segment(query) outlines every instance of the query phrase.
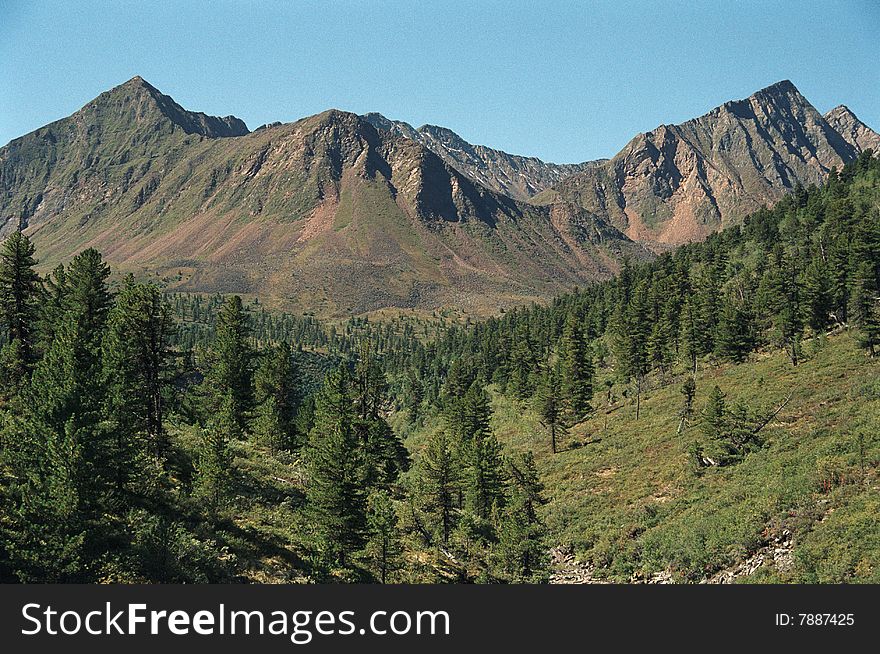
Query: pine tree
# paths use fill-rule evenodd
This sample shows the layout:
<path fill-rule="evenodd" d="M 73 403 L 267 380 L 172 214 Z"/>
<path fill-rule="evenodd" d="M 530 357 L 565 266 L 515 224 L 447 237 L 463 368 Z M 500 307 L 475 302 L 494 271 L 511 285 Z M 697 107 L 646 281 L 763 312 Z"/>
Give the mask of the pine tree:
<path fill-rule="evenodd" d="M 650 329 L 646 301 L 646 286 L 643 281 L 634 289 L 629 304 L 618 307 L 613 329 L 613 341 L 616 356 L 622 376 L 626 379 L 635 379 L 637 387 L 636 404 L 636 419 L 639 419 L 642 388 L 649 369 L 648 344 Z"/>
<path fill-rule="evenodd" d="M 804 305 L 807 324 L 815 334 L 823 333 L 828 327 L 833 309 L 833 291 L 828 267 L 821 257 L 814 257 L 805 269 L 803 277 Z"/>
<path fill-rule="evenodd" d="M 578 325 L 574 314 L 570 313 L 567 317 L 560 344 L 560 388 L 569 420 L 574 423 L 581 422 L 592 410 L 591 403 L 593 392 L 593 381 L 594 369 L 589 347 L 583 333 Z"/>
<path fill-rule="evenodd" d="M 449 432 L 457 446 L 462 446 L 478 436 L 488 432 L 491 413 L 488 396 L 478 383 L 474 382 L 461 396 L 453 398 L 447 398 L 446 415 L 446 421 Z"/>
<path fill-rule="evenodd" d="M 446 430 L 438 430 L 428 440 L 418 460 L 415 472 L 421 485 L 425 509 L 434 520 L 433 524 L 438 527 L 442 544 L 447 545 L 456 521 L 456 499 L 460 491 L 461 478 L 459 464 L 456 459 L 454 445 Z"/>
<path fill-rule="evenodd" d="M 16 361 L 7 363 L 7 374 L 17 375 L 18 379 L 9 379 L 5 385 L 14 386 L 22 382 L 33 362 L 34 338 L 38 296 L 40 292 L 40 278 L 34 269 L 36 262 L 33 257 L 35 250 L 34 246 L 22 232 L 16 230 L 6 239 L 0 251 L 0 325 L 5 331 L 9 343 L 19 341 L 17 345 L 6 353 L 6 359 L 14 354 L 20 358 Z"/>
<path fill-rule="evenodd" d="M 510 462 L 511 481 L 507 504 L 498 527 L 498 542 L 493 546 L 491 556 L 502 577 L 513 583 L 531 583 L 547 581 L 549 569 L 547 553 L 546 530 L 537 513 L 537 507 L 545 502 L 542 494 L 543 486 L 540 482 L 532 454 L 528 452 L 519 459 Z"/>
<path fill-rule="evenodd" d="M 393 501 L 390 494 L 386 491 L 380 489 L 372 492 L 368 498 L 367 507 L 367 531 L 368 535 L 365 553 L 370 569 L 382 584 L 388 583 L 394 574 L 402 568 L 402 556 L 403 550 L 398 527 L 398 520 Z"/>
<path fill-rule="evenodd" d="M 53 431 L 33 418 L 18 417 L 7 422 L 0 436 L 2 443 L 2 464 L 12 475 L 2 489 L 4 521 L 0 521 L 0 542 L 8 558 L 7 565 L 18 580 L 25 583 L 50 583 L 87 582 L 93 579 L 90 564 L 98 555 L 89 545 L 90 530 L 83 512 L 82 491 L 85 472 L 81 446 L 71 422 L 59 431 Z"/>
<path fill-rule="evenodd" d="M 880 346 L 880 289 L 877 288 L 875 275 L 870 264 L 866 261 L 856 271 L 853 278 L 851 297 L 849 304 L 852 308 L 852 318 L 859 330 L 859 336 L 860 344 L 867 349 L 872 357 L 876 355 Z"/>
<path fill-rule="evenodd" d="M 688 296 L 684 302 L 680 324 L 680 352 L 683 358 L 687 363 L 692 375 L 696 375 L 698 358 L 706 351 L 706 345 L 709 341 L 708 335 L 704 332 L 702 323 L 698 320 L 695 300 Z"/>
<path fill-rule="evenodd" d="M 521 400 L 529 397 L 533 391 L 533 372 L 535 365 L 533 347 L 529 339 L 528 330 L 521 329 L 513 337 L 513 345 L 509 357 L 509 368 L 508 391 L 516 398 Z"/>
<path fill-rule="evenodd" d="M 156 286 L 136 284 L 130 275 L 125 281 L 108 318 L 107 330 L 102 347 L 103 378 L 107 389 L 107 406 L 105 412 L 108 420 L 114 423 L 117 475 L 117 483 L 121 486 L 126 475 L 125 469 L 133 465 L 132 458 L 136 450 L 143 449 L 161 461 L 168 453 L 168 442 L 164 427 L 166 395 L 170 381 L 170 341 L 175 331 L 168 304 Z"/>
<path fill-rule="evenodd" d="M 202 441 L 198 455 L 195 484 L 195 494 L 205 505 L 209 513 L 216 516 L 221 515 L 228 506 L 232 498 L 233 478 L 233 456 L 230 446 L 231 442 L 240 438 L 238 424 L 235 419 L 235 404 L 230 392 L 221 404 L 218 412 L 213 417 L 206 428 L 202 430 Z"/>
<path fill-rule="evenodd" d="M 295 422 L 299 394 L 297 389 L 296 372 L 290 347 L 287 343 L 282 343 L 263 354 L 254 376 L 256 415 L 254 433 L 258 440 L 273 449 L 293 449 L 297 442 Z"/>
<path fill-rule="evenodd" d="M 710 394 L 703 412 L 703 424 L 702 429 L 705 436 L 710 439 L 717 439 L 723 435 L 726 431 L 726 412 L 725 395 L 716 384 Z"/>
<path fill-rule="evenodd" d="M 252 406 L 253 393 L 252 384 L 252 351 L 248 341 L 250 332 L 249 320 L 239 296 L 233 296 L 226 301 L 217 317 L 214 339 L 208 355 L 208 368 L 204 381 L 207 397 L 207 410 L 209 415 L 219 410 L 220 406 L 227 398 L 231 400 L 231 414 L 239 432 L 244 432 L 247 426 L 247 419 Z"/>
<path fill-rule="evenodd" d="M 409 455 L 401 440 L 385 419 L 385 414 L 389 411 L 388 384 L 384 373 L 369 349 L 362 346 L 358 361 L 355 367 L 354 382 L 354 402 L 356 414 L 354 428 L 363 447 L 367 472 L 366 482 L 370 485 L 380 485 L 386 487 L 395 481 L 400 473 L 409 467 Z"/>
<path fill-rule="evenodd" d="M 503 492 L 505 480 L 501 448 L 494 434 L 489 430 L 476 433 L 465 449 L 466 470 L 465 475 L 465 506 L 478 520 L 485 521 L 490 519 L 493 511 L 502 506 L 504 502 Z"/>
<path fill-rule="evenodd" d="M 10 403 L 22 393 L 27 387 L 29 369 L 27 357 L 21 340 L 15 339 L 0 348 L 0 407 Z"/>
<path fill-rule="evenodd" d="M 693 377 L 689 376 L 683 384 L 681 390 L 683 397 L 683 404 L 680 413 L 680 422 L 677 432 L 680 434 L 687 428 L 690 418 L 693 413 L 693 405 L 696 392 L 696 383 Z"/>
<path fill-rule="evenodd" d="M 564 431 L 563 420 L 563 403 L 560 391 L 559 375 L 555 367 L 550 366 L 545 372 L 540 381 L 535 398 L 535 408 L 541 418 L 544 425 L 549 429 L 551 438 L 551 450 L 553 454 L 557 454 L 557 436 L 560 431 Z"/>
<path fill-rule="evenodd" d="M 728 298 L 723 302 L 721 315 L 716 329 L 715 344 L 715 352 L 721 358 L 738 363 L 744 361 L 753 347 L 753 342 L 749 317 L 745 309 L 732 299 Z"/>
<path fill-rule="evenodd" d="M 307 457 L 310 476 L 306 494 L 307 505 L 314 525 L 319 549 L 343 568 L 348 565 L 351 554 L 360 549 L 364 542 L 366 514 L 366 468 L 360 441 L 354 427 L 353 401 L 350 389 L 350 373 L 342 366 L 329 375 L 316 400 L 315 423 L 311 433 Z"/>

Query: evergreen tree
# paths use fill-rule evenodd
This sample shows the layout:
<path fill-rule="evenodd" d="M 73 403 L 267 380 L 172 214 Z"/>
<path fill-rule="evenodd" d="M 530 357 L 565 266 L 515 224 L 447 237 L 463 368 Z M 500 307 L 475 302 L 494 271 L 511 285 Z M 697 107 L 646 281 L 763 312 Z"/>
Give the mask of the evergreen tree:
<path fill-rule="evenodd" d="M 32 418 L 19 417 L 7 421 L 0 438 L 3 468 L 12 473 L 2 489 L 4 521 L 0 521 L 0 542 L 11 571 L 19 581 L 26 583 L 53 583 L 86 582 L 93 580 L 92 565 L 99 555 L 88 543 L 90 530 L 83 511 L 84 468 L 81 445 L 71 422 L 60 431 L 54 431 Z"/>
<path fill-rule="evenodd" d="M 692 298 L 688 296 L 684 302 L 680 324 L 680 351 L 683 358 L 687 362 L 692 375 L 697 373 L 697 361 L 701 354 L 705 352 L 706 345 L 709 341 L 708 335 L 704 332 L 702 323 L 697 318 L 698 311 Z"/>
<path fill-rule="evenodd" d="M 367 509 L 367 531 L 368 535 L 365 552 L 368 563 L 370 569 L 382 584 L 388 583 L 394 574 L 402 568 L 402 556 L 403 550 L 398 527 L 398 520 L 393 501 L 389 493 L 380 489 L 372 492 L 368 498 Z"/>
<path fill-rule="evenodd" d="M 235 403 L 230 392 L 221 404 L 219 410 L 202 432 L 202 439 L 197 464 L 195 484 L 195 496 L 205 504 L 209 514 L 222 515 L 232 500 L 233 488 L 233 456 L 230 446 L 231 442 L 240 438 L 238 424 L 235 419 Z"/>
<path fill-rule="evenodd" d="M 648 342 L 650 329 L 647 311 L 646 283 L 641 281 L 633 292 L 629 303 L 618 308 L 613 330 L 614 347 L 621 374 L 624 379 L 636 379 L 636 419 L 640 418 L 640 405 L 642 389 L 645 377 L 649 369 Z"/>
<path fill-rule="evenodd" d="M 0 249 L 0 326 L 5 331 L 8 343 L 19 342 L 11 349 L 6 352 L 6 372 L 16 378 L 6 378 L 4 386 L 15 386 L 23 381 L 33 361 L 34 336 L 38 296 L 40 292 L 40 279 L 34 268 L 37 261 L 33 258 L 35 247 L 23 233 L 16 231 L 7 238 Z M 15 361 L 8 361 L 13 354 L 19 358 Z"/>
<path fill-rule="evenodd" d="M 545 528 L 537 513 L 537 507 L 545 502 L 542 494 L 543 486 L 540 482 L 532 454 L 528 452 L 518 460 L 510 462 L 511 481 L 507 504 L 498 527 L 498 540 L 492 550 L 492 557 L 503 578 L 513 583 L 528 583 L 543 582 L 547 580 L 549 570 L 548 551 Z"/>
<path fill-rule="evenodd" d="M 406 449 L 400 439 L 385 419 L 385 414 L 389 411 L 388 384 L 384 373 L 368 348 L 362 347 L 359 359 L 355 368 L 354 383 L 354 401 L 356 413 L 354 427 L 363 447 L 367 472 L 366 482 L 371 485 L 380 485 L 387 486 L 396 480 L 399 474 L 409 468 L 409 457 Z"/>
<path fill-rule="evenodd" d="M 250 332 L 248 315 L 244 310 L 240 296 L 233 296 L 226 301 L 217 317 L 214 339 L 208 355 L 208 367 L 204 382 L 207 395 L 207 409 L 209 414 L 217 412 L 224 401 L 231 400 L 231 415 L 240 433 L 245 431 L 253 397 L 252 380 L 252 351 L 248 340 Z"/>
<path fill-rule="evenodd" d="M 563 420 L 563 402 L 560 393 L 559 375 L 555 367 L 548 367 L 541 379 L 535 398 L 535 407 L 545 426 L 549 429 L 551 438 L 551 450 L 553 454 L 557 454 L 557 436 L 560 431 L 564 431 Z"/>
<path fill-rule="evenodd" d="M 424 506 L 430 516 L 434 519 L 433 524 L 438 527 L 442 544 L 447 545 L 456 521 L 456 498 L 459 494 L 461 481 L 459 465 L 456 460 L 454 447 L 446 430 L 439 430 L 429 438 L 418 460 L 416 472 L 424 497 Z"/>
<path fill-rule="evenodd" d="M 315 526 L 318 548 L 343 568 L 348 565 L 351 554 L 360 549 L 364 542 L 366 514 L 366 468 L 360 441 L 354 427 L 353 401 L 350 390 L 350 373 L 342 366 L 329 375 L 316 400 L 315 423 L 311 433 L 308 453 L 309 484 L 306 493 L 307 504 Z"/>
<path fill-rule="evenodd" d="M 465 478 L 465 506 L 478 520 L 485 521 L 490 519 L 493 511 L 502 506 L 504 502 L 504 488 L 505 478 L 500 446 L 494 434 L 490 431 L 481 431 L 474 435 L 465 448 L 466 465 Z"/>
<path fill-rule="evenodd" d="M 807 323 L 815 335 L 824 332 L 828 327 L 833 309 L 833 292 L 828 267 L 821 257 L 814 257 L 804 270 L 803 290 L 804 294 L 804 307 Z"/>
<path fill-rule="evenodd" d="M 298 400 L 298 393 L 295 368 L 291 349 L 287 343 L 282 343 L 263 354 L 254 376 L 256 415 L 254 432 L 259 441 L 267 445 L 272 449 L 292 449 L 296 445 L 297 437 L 295 422 Z"/>
<path fill-rule="evenodd" d="M 716 354 L 724 359 L 738 363 L 744 361 L 748 354 L 753 349 L 753 342 L 749 317 L 745 309 L 732 299 L 728 298 L 723 302 L 721 315 L 719 319 L 714 340 Z"/>
<path fill-rule="evenodd" d="M 679 435 L 687 428 L 690 418 L 693 413 L 693 405 L 696 392 L 696 383 L 693 377 L 688 377 L 683 384 L 681 390 L 683 397 L 683 403 L 680 415 L 680 421 L 678 429 Z"/>
<path fill-rule="evenodd" d="M 103 342 L 103 376 L 107 391 L 107 406 L 105 412 L 108 420 L 114 424 L 117 479 L 120 488 L 124 482 L 126 468 L 133 466 L 132 453 L 138 450 L 145 450 L 161 461 L 168 453 L 168 443 L 164 428 L 164 418 L 167 388 L 170 382 L 170 341 L 173 335 L 174 327 L 169 307 L 156 286 L 136 284 L 130 275 L 126 280 L 109 315 L 107 329 Z"/>
<path fill-rule="evenodd" d="M 593 378 L 594 372 L 592 359 L 589 348 L 583 333 L 578 326 L 574 313 L 570 313 L 567 317 L 560 344 L 560 388 L 564 400 L 566 413 L 571 421 L 575 423 L 582 421 L 592 410 L 590 403 L 593 395 Z"/>
<path fill-rule="evenodd" d="M 876 355 L 880 346 L 880 291 L 876 284 L 876 276 L 869 263 L 865 262 L 856 270 L 852 284 L 851 299 L 849 303 L 852 308 L 852 317 L 859 330 L 860 342 L 862 346 L 866 348 L 872 357 Z"/>

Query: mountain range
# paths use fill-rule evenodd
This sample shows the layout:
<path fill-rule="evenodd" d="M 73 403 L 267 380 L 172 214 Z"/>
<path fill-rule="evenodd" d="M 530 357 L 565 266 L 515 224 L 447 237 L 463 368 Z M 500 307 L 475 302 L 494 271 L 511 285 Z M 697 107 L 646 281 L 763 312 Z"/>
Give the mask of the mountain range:
<path fill-rule="evenodd" d="M 490 314 L 512 305 L 541 300 L 574 286 L 614 275 L 623 258 L 646 259 L 671 246 L 705 237 L 801 185 L 820 183 L 832 169 L 879 145 L 880 137 L 842 105 L 823 116 L 787 80 L 740 101 L 729 102 L 696 119 L 636 136 L 621 152 L 610 159 L 561 166 L 468 143 L 450 130 L 430 125 L 419 128 L 375 114 L 361 116 L 333 109 L 292 123 L 268 125 L 250 132 L 242 120 L 187 111 L 141 78 L 137 77 L 101 95 L 73 114 L 0 147 L 0 235 L 21 228 L 35 240 L 42 266 L 48 268 L 88 246 L 97 247 L 117 269 L 155 277 L 170 290 L 238 293 L 260 297 L 277 306 L 338 317 L 389 307 L 432 309 L 452 307 L 474 314 Z"/>

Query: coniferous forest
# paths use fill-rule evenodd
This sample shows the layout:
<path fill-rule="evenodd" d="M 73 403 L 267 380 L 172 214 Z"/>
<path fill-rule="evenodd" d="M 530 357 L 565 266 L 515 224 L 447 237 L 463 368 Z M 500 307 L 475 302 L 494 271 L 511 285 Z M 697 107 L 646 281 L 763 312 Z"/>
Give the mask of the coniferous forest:
<path fill-rule="evenodd" d="M 597 577 L 628 582 L 663 573 L 678 581 L 702 581 L 771 543 L 795 541 L 791 564 L 754 573 L 751 580 L 817 582 L 880 581 L 880 544 L 875 526 L 880 455 L 880 162 L 869 150 L 818 187 L 799 187 L 771 208 L 758 210 L 739 224 L 645 262 L 625 262 L 616 278 L 478 322 L 438 313 L 329 323 L 308 315 L 283 314 L 237 296 L 166 294 L 157 284 L 113 273 L 98 251 L 89 248 L 50 272 L 39 272 L 40 253 L 23 233 L 14 232 L 1 244 L 0 265 L 0 580 L 6 582 L 547 582 L 569 552 Z M 589 491 L 573 491 L 593 457 L 614 455 L 621 462 L 590 473 Z M 831 406 L 838 412 L 819 426 L 801 422 Z M 638 487 L 649 473 L 666 482 L 662 490 Z"/>

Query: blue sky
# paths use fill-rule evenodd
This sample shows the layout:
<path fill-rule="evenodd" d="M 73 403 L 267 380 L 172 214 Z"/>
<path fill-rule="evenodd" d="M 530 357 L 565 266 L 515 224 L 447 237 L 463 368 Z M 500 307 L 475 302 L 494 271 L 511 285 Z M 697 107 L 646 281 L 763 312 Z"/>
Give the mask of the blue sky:
<path fill-rule="evenodd" d="M 259 0 L 70 2 L 0 0 L 0 144 L 69 114 L 106 89 L 139 74 L 188 109 L 241 117 L 252 128 L 274 120 L 289 121 L 333 107 L 358 112 L 376 111 L 418 125 L 429 122 L 450 127 L 470 141 L 563 163 L 613 155 L 636 133 L 696 116 L 727 100 L 740 98 L 781 79 L 790 79 L 821 112 L 843 102 L 868 124 L 880 130 L 880 4 L 875 0 L 785 2 L 737 0 L 573 2 L 533 1 L 404 2 L 400 1 L 272 2 Z"/>

